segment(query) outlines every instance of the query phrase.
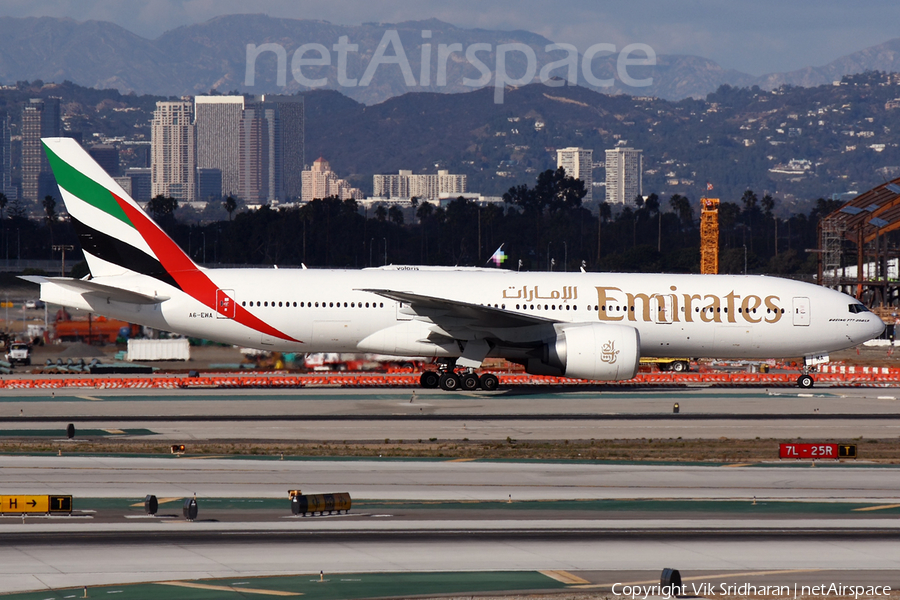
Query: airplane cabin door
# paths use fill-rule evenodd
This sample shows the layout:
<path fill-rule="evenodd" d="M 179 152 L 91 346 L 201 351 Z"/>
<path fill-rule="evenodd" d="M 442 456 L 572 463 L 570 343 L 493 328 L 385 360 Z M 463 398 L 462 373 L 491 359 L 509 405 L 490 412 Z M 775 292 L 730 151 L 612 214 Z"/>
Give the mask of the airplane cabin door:
<path fill-rule="evenodd" d="M 403 302 L 397 302 L 396 307 L 396 321 L 411 321 L 414 317 L 416 313 L 412 309 L 409 303 Z"/>
<path fill-rule="evenodd" d="M 234 319 L 236 310 L 234 296 L 234 290 L 217 289 L 216 294 L 216 302 L 217 318 L 222 319 Z"/>
<path fill-rule="evenodd" d="M 808 297 L 793 297 L 793 326 L 809 326 L 810 322 L 810 302 Z"/>
<path fill-rule="evenodd" d="M 655 321 L 659 324 L 671 324 L 673 321 L 673 312 L 674 304 L 672 295 L 668 294 L 664 295 L 657 295 L 654 297 L 655 301 L 655 306 L 653 307 L 655 314 Z"/>

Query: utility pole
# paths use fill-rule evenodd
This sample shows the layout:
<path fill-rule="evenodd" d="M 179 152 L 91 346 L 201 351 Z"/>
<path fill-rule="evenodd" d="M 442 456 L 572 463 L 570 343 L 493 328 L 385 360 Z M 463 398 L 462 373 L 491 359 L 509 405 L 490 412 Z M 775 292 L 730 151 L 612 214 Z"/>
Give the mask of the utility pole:
<path fill-rule="evenodd" d="M 62 254 L 61 265 L 61 271 L 60 276 L 65 278 L 65 255 L 66 251 L 70 251 L 74 250 L 74 245 L 53 245 L 51 249 L 55 252 L 60 250 Z"/>

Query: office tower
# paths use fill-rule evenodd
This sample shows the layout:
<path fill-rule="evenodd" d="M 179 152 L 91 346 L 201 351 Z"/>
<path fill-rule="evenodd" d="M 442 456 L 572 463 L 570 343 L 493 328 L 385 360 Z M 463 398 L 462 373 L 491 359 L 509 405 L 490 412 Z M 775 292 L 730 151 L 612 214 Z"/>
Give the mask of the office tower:
<path fill-rule="evenodd" d="M 115 146 L 103 144 L 97 144 L 88 149 L 89 155 L 113 178 L 118 177 L 120 173 L 119 162 L 119 154 L 118 150 Z"/>
<path fill-rule="evenodd" d="M 606 150 L 606 202 L 611 204 L 618 203 L 626 205 L 633 205 L 636 197 L 642 195 L 642 151 L 631 148 L 617 148 L 610 150 Z"/>
<path fill-rule="evenodd" d="M 244 96 L 196 96 L 195 101 L 195 119 L 197 146 L 197 167 L 201 169 L 220 169 L 222 180 L 220 184 L 222 193 L 226 195 L 240 195 L 240 132 L 242 115 L 245 105 Z"/>
<path fill-rule="evenodd" d="M 180 101 L 158 101 L 151 126 L 151 196 L 162 195 L 172 197 L 180 201 L 189 202 L 195 200 L 196 147 L 193 120 L 193 104 L 188 98 Z"/>
<path fill-rule="evenodd" d="M 197 168 L 197 191 L 198 200 L 203 201 L 218 200 L 223 196 L 222 185 L 223 175 L 219 169 L 209 168 Z"/>
<path fill-rule="evenodd" d="M 301 173 L 304 165 L 304 102 L 301 96 L 266 95 L 246 96 L 245 101 L 244 119 L 261 119 L 265 121 L 255 125 L 242 126 L 242 139 L 247 149 L 247 137 L 254 128 L 266 127 L 267 172 L 265 176 L 267 189 L 265 195 L 248 189 L 241 183 L 242 196 L 249 192 L 254 198 L 263 198 L 268 201 L 282 200 L 301 197 L 302 179 Z M 258 167 L 253 167 L 255 154 L 241 156 L 241 176 L 247 181 L 257 179 L 251 172 Z"/>
<path fill-rule="evenodd" d="M 11 146 L 10 121 L 9 114 L 5 111 L 0 111 L 0 192 L 6 195 L 7 199 L 14 199 L 18 197 L 17 191 L 12 185 L 12 169 Z"/>
<path fill-rule="evenodd" d="M 22 160 L 21 164 L 22 178 L 22 196 L 27 199 L 36 200 L 48 195 L 58 196 L 50 167 L 40 141 L 42 137 L 59 137 L 61 129 L 60 108 L 59 98 L 49 98 L 47 99 L 32 99 L 23 107 L 22 122 Z"/>
<path fill-rule="evenodd" d="M 584 183 L 585 189 L 587 193 L 582 202 L 589 202 L 593 200 L 592 190 L 593 192 L 592 161 L 593 150 L 575 147 L 570 147 L 557 150 L 557 167 L 563 167 L 567 175 L 580 180 Z"/>
<path fill-rule="evenodd" d="M 271 197 L 269 185 L 270 181 L 270 144 L 269 139 L 270 127 L 266 117 L 266 111 L 260 106 L 256 104 L 250 104 L 243 109 L 239 132 L 239 175 L 240 195 L 246 203 L 253 204 L 268 203 Z"/>
<path fill-rule="evenodd" d="M 273 108 L 277 116 L 277 123 L 280 130 L 278 134 L 278 155 L 280 155 L 280 163 L 277 168 L 280 191 L 278 196 L 280 199 L 301 198 L 302 174 L 305 163 L 305 105 L 303 96 L 286 96 L 267 94 L 261 97 L 267 108 Z M 272 155 L 276 154 L 273 149 Z"/>

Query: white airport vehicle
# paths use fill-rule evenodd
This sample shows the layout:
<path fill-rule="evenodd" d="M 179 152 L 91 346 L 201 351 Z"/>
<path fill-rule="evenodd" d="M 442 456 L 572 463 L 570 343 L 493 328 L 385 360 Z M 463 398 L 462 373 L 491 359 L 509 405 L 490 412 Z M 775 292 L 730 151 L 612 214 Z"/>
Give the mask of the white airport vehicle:
<path fill-rule="evenodd" d="M 423 372 L 421 385 L 446 389 L 496 389 L 499 379 L 490 373 L 478 377 L 475 371 L 486 357 L 501 357 L 523 365 L 528 372 L 602 381 L 631 379 L 637 373 L 640 356 L 757 359 L 804 356 L 812 360 L 880 335 L 884 323 L 856 299 L 824 287 L 774 277 L 566 272 L 519 272 L 480 268 L 393 266 L 362 270 L 302 269 L 205 269 L 197 266 L 72 138 L 45 138 L 43 143 L 71 220 L 77 230 L 92 275 L 85 278 L 26 277 L 41 284 L 41 300 L 169 331 L 247 347 L 288 352 L 360 352 L 438 358 L 440 370 Z M 797 383 L 808 388 L 814 381 L 805 368 Z"/>
<path fill-rule="evenodd" d="M 18 364 L 29 366 L 31 364 L 30 349 L 29 345 L 27 343 L 19 342 L 12 342 L 6 355 L 6 361 L 10 363 L 13 367 Z"/>

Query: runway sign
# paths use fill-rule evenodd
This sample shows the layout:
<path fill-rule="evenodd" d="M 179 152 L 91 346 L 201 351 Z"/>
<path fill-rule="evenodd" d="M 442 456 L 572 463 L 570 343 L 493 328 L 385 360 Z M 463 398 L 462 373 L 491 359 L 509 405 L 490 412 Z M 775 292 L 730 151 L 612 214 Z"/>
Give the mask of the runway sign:
<path fill-rule="evenodd" d="M 780 446 L 779 458 L 784 459 L 799 459 L 834 460 L 842 458 L 857 458 L 857 446 L 853 444 L 817 443 L 782 443 Z"/>
<path fill-rule="evenodd" d="M 44 495 L 2 495 L 0 498 L 0 514 L 12 513 L 16 514 L 29 513 L 63 513 L 70 514 L 72 511 L 72 496 Z"/>

